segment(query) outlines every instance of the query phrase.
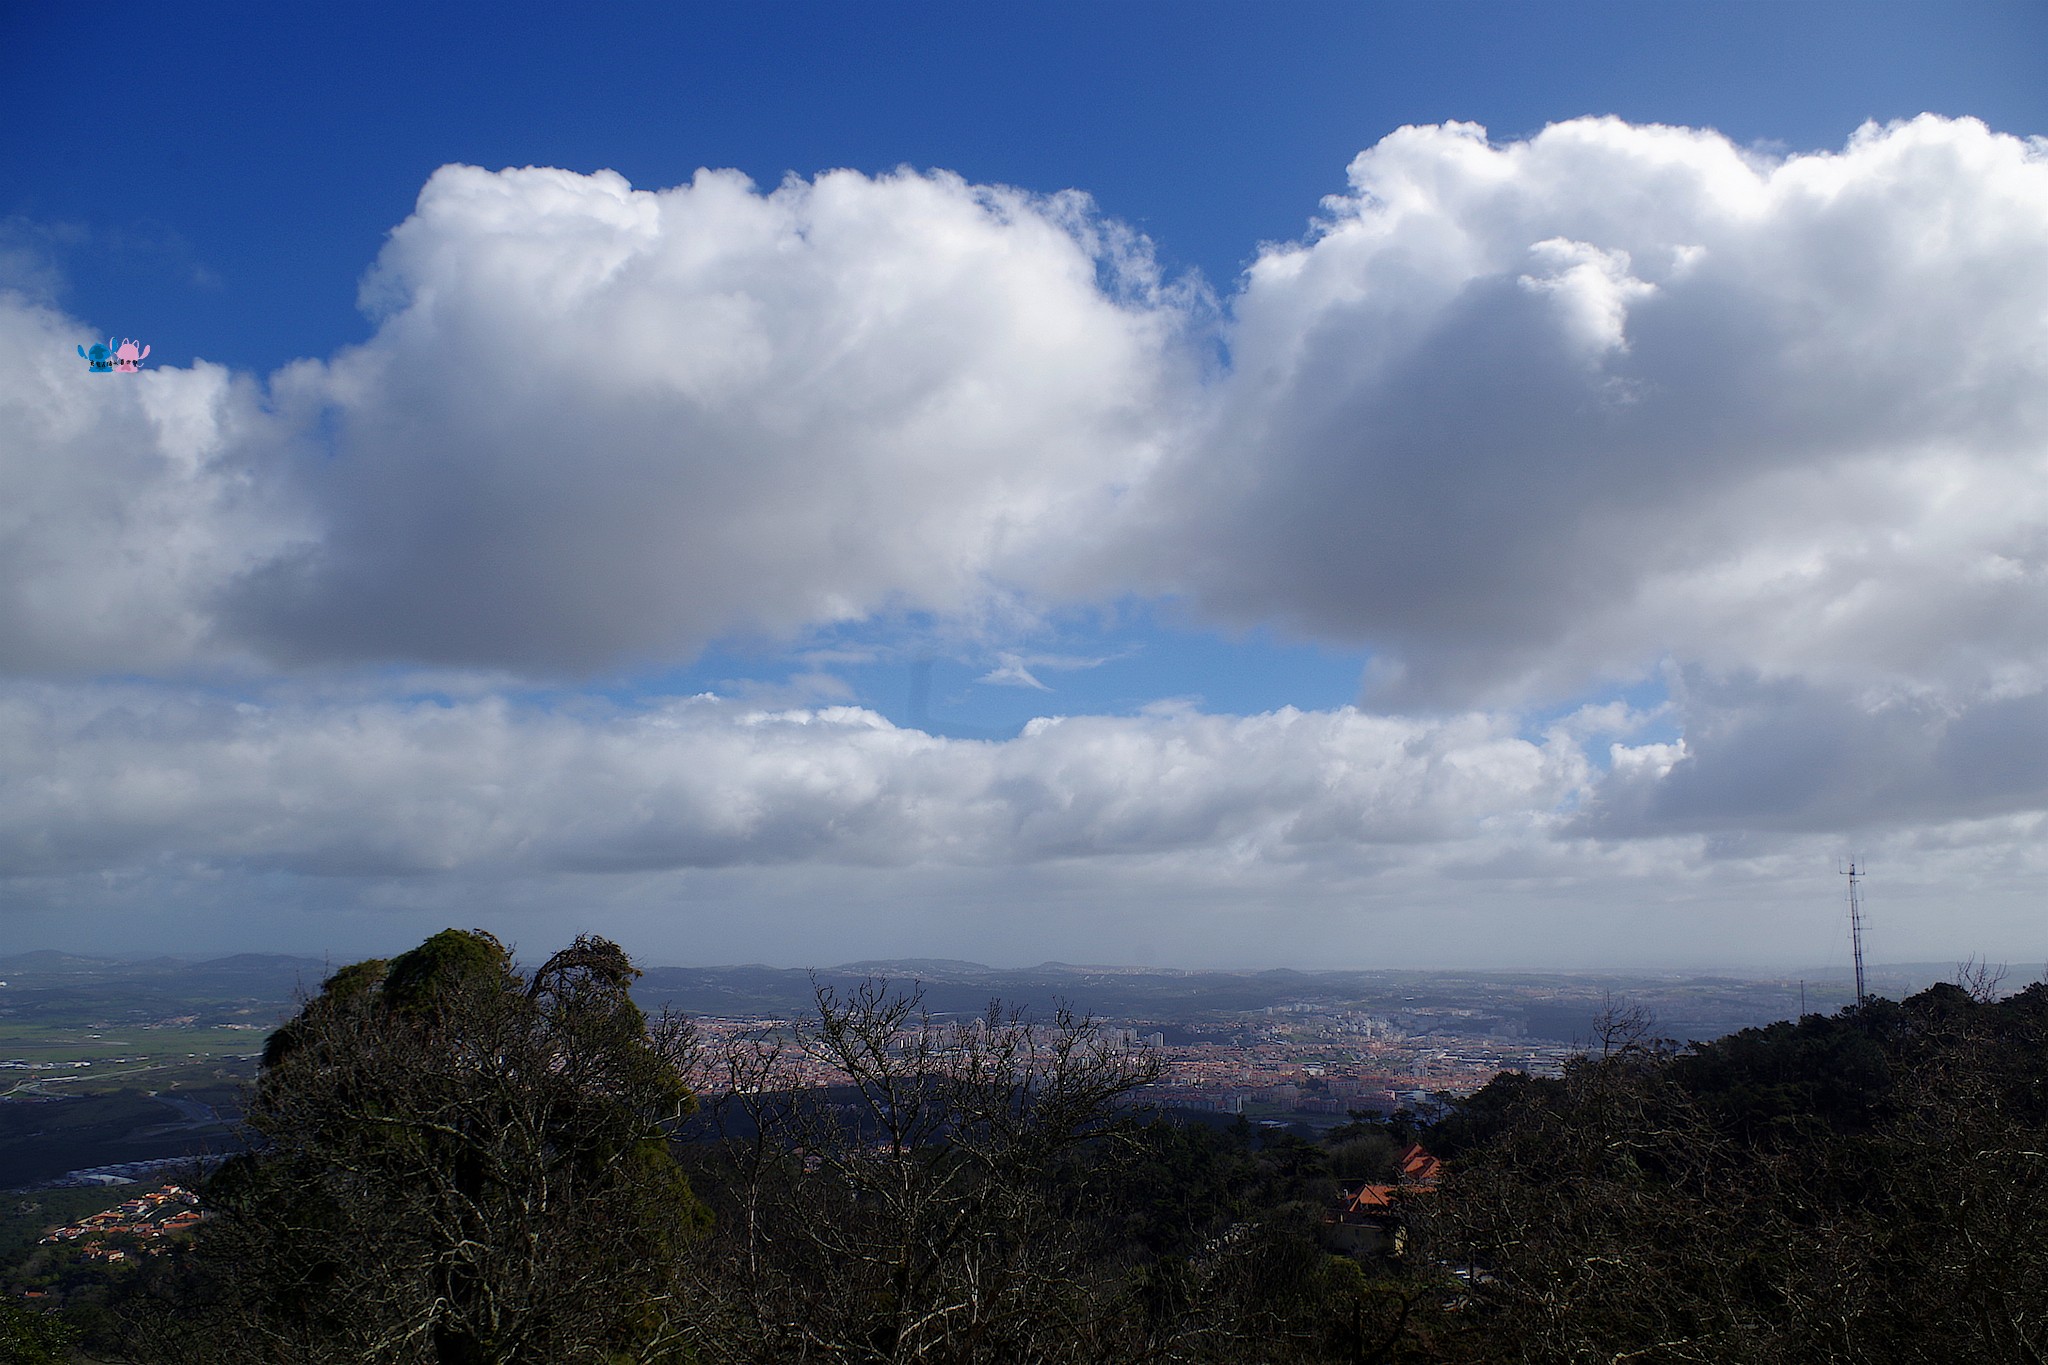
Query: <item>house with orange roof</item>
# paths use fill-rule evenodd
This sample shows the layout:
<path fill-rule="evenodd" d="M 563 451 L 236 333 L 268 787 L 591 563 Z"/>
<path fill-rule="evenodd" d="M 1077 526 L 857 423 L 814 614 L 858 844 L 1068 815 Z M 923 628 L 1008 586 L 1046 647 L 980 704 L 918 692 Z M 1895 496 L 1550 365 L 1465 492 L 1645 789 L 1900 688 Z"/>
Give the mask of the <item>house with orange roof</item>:
<path fill-rule="evenodd" d="M 1441 1172 L 1441 1161 L 1423 1148 L 1419 1142 L 1412 1142 L 1398 1156 L 1400 1175 L 1403 1182 L 1426 1186 L 1432 1186 L 1437 1183 Z"/>
<path fill-rule="evenodd" d="M 1355 1256 L 1401 1255 L 1406 1247 L 1407 1235 L 1405 1202 L 1433 1191 L 1441 1176 L 1441 1162 L 1418 1143 L 1412 1143 L 1397 1156 L 1397 1180 L 1394 1184 L 1370 1183 L 1343 1191 L 1338 1208 L 1324 1217 L 1325 1240 L 1335 1249 Z"/>

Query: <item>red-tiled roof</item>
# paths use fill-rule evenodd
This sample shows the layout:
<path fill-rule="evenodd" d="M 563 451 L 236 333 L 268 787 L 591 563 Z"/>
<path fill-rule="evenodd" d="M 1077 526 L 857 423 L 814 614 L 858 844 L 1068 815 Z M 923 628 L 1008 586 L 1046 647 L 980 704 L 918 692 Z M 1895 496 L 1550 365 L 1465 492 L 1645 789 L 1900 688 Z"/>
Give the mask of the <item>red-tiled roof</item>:
<path fill-rule="evenodd" d="M 1346 1200 L 1344 1213 L 1381 1213 L 1391 1211 L 1398 1187 L 1391 1185 L 1369 1185 L 1362 1187 Z"/>
<path fill-rule="evenodd" d="M 1420 1184 L 1434 1184 L 1441 1174 L 1441 1161 L 1429 1153 L 1418 1143 L 1412 1143 L 1399 1155 L 1401 1178 Z"/>

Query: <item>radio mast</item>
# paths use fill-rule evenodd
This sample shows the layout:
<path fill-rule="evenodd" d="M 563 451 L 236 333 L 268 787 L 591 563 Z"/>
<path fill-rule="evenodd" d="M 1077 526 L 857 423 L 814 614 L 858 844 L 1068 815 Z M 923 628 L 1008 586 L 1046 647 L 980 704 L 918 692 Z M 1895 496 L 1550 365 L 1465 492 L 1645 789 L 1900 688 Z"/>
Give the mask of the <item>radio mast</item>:
<path fill-rule="evenodd" d="M 1857 1005 L 1864 1003 L 1867 998 L 1863 952 L 1859 884 L 1862 875 L 1855 861 L 1850 861 L 1844 874 L 1848 880 L 1848 899 L 1855 978 L 1855 997 Z"/>

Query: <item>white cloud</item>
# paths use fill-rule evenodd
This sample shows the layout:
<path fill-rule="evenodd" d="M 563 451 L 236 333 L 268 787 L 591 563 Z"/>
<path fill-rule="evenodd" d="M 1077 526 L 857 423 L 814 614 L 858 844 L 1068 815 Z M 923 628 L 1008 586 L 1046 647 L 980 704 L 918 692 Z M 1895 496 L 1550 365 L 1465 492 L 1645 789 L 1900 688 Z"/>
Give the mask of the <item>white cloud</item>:
<path fill-rule="evenodd" d="M 1799 681 L 1715 676 L 1693 671 L 1684 677 L 1678 700 L 1687 723 L 1684 743 L 1617 747 L 1612 771 L 1579 828 L 1606 837 L 1698 830 L 1799 830 L 1816 832 L 1906 828 L 2048 810 L 2048 692 L 1957 700 L 1926 694 L 1858 692 Z"/>
<path fill-rule="evenodd" d="M 902 609 L 971 616 L 1069 551 L 1067 537 L 1145 470 L 1171 432 L 1172 333 L 1182 320 L 1154 283 L 1140 244 L 1093 219 L 1085 199 L 970 185 L 950 175 L 830 173 L 761 193 L 734 172 L 705 172 L 676 190 L 637 192 L 616 175 L 449 167 L 435 173 L 363 289 L 382 321 L 369 344 L 279 377 L 292 403 L 325 407 L 335 433 L 332 459 L 299 462 L 294 479 L 325 524 L 322 543 L 245 584 L 238 625 L 290 659 L 393 658 L 569 671 L 681 656 L 733 632 L 778 632 Z"/>
<path fill-rule="evenodd" d="M 1032 673 L 1023 660 L 1016 653 L 1004 653 L 999 656 L 998 666 L 979 677 L 976 681 L 982 684 L 1018 687 L 1043 691 L 1051 691 L 1049 687 Z"/>
<path fill-rule="evenodd" d="M 937 739 L 851 707 L 768 710 L 702 696 L 631 706 L 334 698 L 253 703 L 147 685 L 15 686 L 0 695 L 0 879 L 11 920 L 117 911 L 150 943 L 246 933 L 250 915 L 294 938 L 330 931 L 285 923 L 294 907 L 342 925 L 368 949 L 447 923 L 478 922 L 552 942 L 564 923 L 628 935 L 653 960 L 823 962 L 944 943 L 948 953 L 1021 962 L 1059 954 L 1194 965 L 1738 963 L 1829 952 L 1839 931 L 1831 860 L 1845 845 L 1811 820 L 1764 826 L 1650 814 L 1622 838 L 1571 832 L 1579 810 L 1656 777 L 1678 746 L 1634 746 L 1603 779 L 1563 723 L 1537 742 L 1517 736 L 1507 718 L 1473 713 L 1430 721 L 1340 710 L 1227 717 L 1167 707 L 1142 716 L 1042 719 L 1006 743 Z M 1978 814 L 1908 821 L 1850 846 L 1882 867 L 1882 942 L 1890 955 L 2032 951 L 2025 887 L 2041 874 L 2040 814 Z M 1970 902 L 1966 923 L 1936 912 L 1959 896 Z M 1577 717 L 1586 733 L 1631 719 Z"/>
<path fill-rule="evenodd" d="M 133 672 L 178 668 L 198 657 L 220 655 L 212 597 L 304 534 L 296 521 L 266 491 L 259 452 L 280 450 L 283 434 L 260 413 L 253 382 L 204 362 L 188 370 L 147 367 L 135 374 L 92 374 L 76 349 L 95 340 L 94 334 L 47 308 L 0 292 L 0 673 Z"/>
<path fill-rule="evenodd" d="M 1581 752 L 1560 736 L 1533 744 L 1485 715 L 1427 723 L 1341 711 L 1230 717 L 1186 713 L 1037 720 L 1007 743 L 937 739 L 852 706 L 770 711 L 704 697 L 623 710 L 526 709 L 495 698 L 440 702 L 233 703 L 154 688 L 14 688 L 0 704 L 0 866 L 17 876 L 193 865 L 317 874 L 397 875 L 516 868 L 531 872 L 606 871 L 794 863 L 1010 865 L 1063 859 L 1228 852 L 1231 861 L 1283 863 L 1491 832 L 1541 833 L 1588 778 Z"/>
<path fill-rule="evenodd" d="M 1037 672 L 1052 671 L 1067 672 L 1093 670 L 1118 658 L 1127 657 L 1130 651 L 1106 655 L 1082 655 L 1008 651 L 997 651 L 995 667 L 975 680 L 979 683 L 1020 687 L 1043 691 L 1054 690 L 1037 676 Z"/>
<path fill-rule="evenodd" d="M 1766 158 L 1708 132 L 1580 119 L 1501 146 L 1470 125 L 1404 129 L 1362 154 L 1311 241 L 1266 249 L 1238 294 L 1220 418 L 1206 442 L 1181 452 L 1152 494 L 1148 568 L 1156 588 L 1189 591 L 1226 619 L 1270 622 L 1383 649 L 1387 699 L 1421 706 L 1569 695 L 1604 678 L 1633 678 L 1666 656 L 1719 669 L 1972 690 L 2048 682 L 2048 209 L 2048 151 L 1973 123 L 1930 118 L 1862 130 L 1841 153 Z"/>
<path fill-rule="evenodd" d="M 711 640 L 914 610 L 953 620 L 1141 589 L 1181 596 L 1225 621 L 1282 625 L 1375 648 L 1383 697 L 1403 706 L 1563 697 L 1670 659 L 1715 670 L 1982 692 L 2048 684 L 2048 156 L 1972 122 L 1926 119 L 1861 133 L 1839 154 L 1764 158 L 1708 132 L 1581 119 L 1499 147 L 1470 125 L 1403 129 L 1362 154 L 1312 240 L 1266 250 L 1232 303 L 1230 371 L 1198 389 L 1193 294 L 1159 290 L 1140 249 L 1074 196 L 1038 198 L 938 175 L 831 173 L 761 193 L 730 172 L 647 193 L 610 174 L 444 168 L 428 184 L 363 289 L 381 321 L 370 343 L 255 383 L 209 367 L 93 381 L 67 362 L 73 324 L 14 299 L 0 316 L 10 437 L 0 452 L 10 667 L 156 669 L 208 650 L 254 649 L 281 661 L 394 661 L 558 674 L 685 658 Z"/>
<path fill-rule="evenodd" d="M 1220 323 L 1230 365 L 1201 379 L 1206 308 L 1194 290 L 1161 290 L 1139 244 L 1072 196 L 1036 197 L 943 175 L 833 173 L 761 192 L 729 172 L 646 193 L 609 174 L 444 168 L 363 286 L 378 327 L 365 345 L 258 380 L 210 365 L 91 377 L 71 349 L 91 333 L 46 307 L 0 293 L 0 674 L 159 680 L 0 690 L 0 868 L 25 883 L 283 874 L 470 886 L 490 877 L 794 876 L 806 867 L 962 877 L 1003 905 L 1012 879 L 1100 876 L 1165 898 L 1370 895 L 1445 916 L 1515 913 L 1502 899 L 1746 896 L 1849 837 L 1883 840 L 1916 876 L 2033 877 L 2048 753 L 2048 150 L 1963 119 L 1863 130 L 1840 153 L 1767 157 L 1707 132 L 1582 119 L 1500 146 L 1470 125 L 1404 129 L 1362 153 L 1310 239 L 1263 252 Z M 941 739 L 881 722 L 829 671 L 790 678 L 782 711 L 714 701 L 528 707 L 501 699 L 513 681 L 677 661 L 720 639 L 851 622 L 809 666 L 871 663 L 888 651 L 856 623 L 912 612 L 1007 684 L 1100 660 L 1031 654 L 985 623 L 1136 593 L 1173 598 L 1203 620 L 1276 627 L 1372 648 L 1383 716 L 1352 710 L 1227 717 L 1183 709 L 1038 721 L 1004 744 Z M 227 671 L 268 702 L 237 706 L 162 681 Z M 1669 704 L 1615 692 L 1663 671 Z"/>

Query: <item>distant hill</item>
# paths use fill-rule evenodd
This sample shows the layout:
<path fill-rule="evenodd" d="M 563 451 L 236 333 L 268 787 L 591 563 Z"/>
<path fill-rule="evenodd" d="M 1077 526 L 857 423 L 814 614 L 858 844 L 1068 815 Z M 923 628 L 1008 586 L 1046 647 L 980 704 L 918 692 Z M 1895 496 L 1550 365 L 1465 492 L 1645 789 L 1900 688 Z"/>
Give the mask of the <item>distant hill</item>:
<path fill-rule="evenodd" d="M 0 972 L 19 975 L 88 973 L 106 976 L 141 977 L 250 974 L 267 976 L 309 974 L 316 983 L 333 969 L 320 959 L 281 954 L 245 953 L 201 960 L 161 955 L 147 958 L 122 958 L 79 955 L 50 950 L 38 950 L 0 957 Z"/>
<path fill-rule="evenodd" d="M 965 975 L 986 975 L 997 970 L 984 964 L 963 960 L 936 958 L 907 958 L 883 960 L 867 960 L 840 965 L 832 970 L 837 973 L 854 973 L 867 975 L 916 976 L 928 975 L 950 977 Z"/>
<path fill-rule="evenodd" d="M 1375 989 L 1361 978 L 1371 976 L 1382 990 L 1384 974 L 1344 974 L 1341 979 L 1295 972 L 1265 973 L 1200 972 L 1048 962 L 1032 968 L 1006 969 L 968 961 L 941 959 L 876 959 L 812 971 L 763 967 L 648 968 L 634 990 L 644 1006 L 689 1014 L 796 1016 L 813 1010 L 818 985 L 843 993 L 867 980 L 886 978 L 897 988 L 919 987 L 925 1008 L 939 1016 L 980 1015 L 993 1000 L 1043 1015 L 1061 1003 L 1083 1013 L 1106 1016 L 1179 1019 L 1258 1008 L 1307 993 L 1340 998 L 1357 989 Z"/>
<path fill-rule="evenodd" d="M 22 975 L 102 971 L 123 965 L 114 960 L 68 954 L 52 950 L 35 950 L 0 958 L 0 975 Z"/>
<path fill-rule="evenodd" d="M 1043 1017 L 1059 1004 L 1096 1017 L 1177 1025 L 1204 1035 L 1230 1033 L 1253 1011 L 1298 1007 L 1346 1010 L 1388 1016 L 1403 1030 L 1426 1026 L 1412 1011 L 1473 1011 L 1533 1038 L 1584 1044 L 1597 1037 L 1599 1015 L 1609 1002 L 1646 1008 L 1658 1034 L 1686 1042 L 1799 1014 L 1801 1007 L 1825 1011 L 1847 1003 L 1847 989 L 1817 973 L 1807 980 L 1698 973 L 1567 973 L 1395 970 L 1195 970 L 1089 965 L 1050 961 L 1028 968 L 1001 968 L 955 959 L 894 958 L 861 960 L 813 971 L 762 966 L 649 968 L 634 989 L 644 1008 L 707 1016 L 791 1018 L 811 1014 L 819 985 L 844 994 L 868 980 L 887 977 L 894 989 L 921 989 L 924 1008 L 940 1018 L 979 1015 L 994 1001 Z M 1887 980 L 1879 968 L 1872 983 Z"/>
<path fill-rule="evenodd" d="M 1074 964 L 1056 960 L 1049 960 L 1031 968 L 1017 969 L 1024 974 L 1034 973 L 1052 975 L 1063 974 L 1097 976 L 1137 976 L 1182 977 L 1197 974 L 1186 970 L 1109 964 Z"/>
<path fill-rule="evenodd" d="M 1396 970 L 1193 970 L 1049 960 L 1030 967 L 998 967 L 972 960 L 914 956 L 857 960 L 815 970 L 762 965 L 648 968 L 634 989 L 644 1008 L 705 1016 L 786 1018 L 811 1014 L 819 985 L 844 995 L 866 981 L 884 977 L 897 989 L 919 988 L 925 1008 L 942 1018 L 979 1015 L 994 1001 L 1042 1016 L 1061 1004 L 1083 1013 L 1217 1033 L 1239 1028 L 1248 1012 L 1280 1008 L 1335 1009 L 1387 1016 L 1405 1031 L 1427 1024 L 1395 1017 L 1448 1009 L 1479 1012 L 1533 1038 L 1582 1043 L 1595 1037 L 1597 1016 L 1609 1001 L 1648 1008 L 1658 1034 L 1686 1041 L 1845 1004 L 1849 993 L 1840 968 L 1769 975 L 1610 971 L 1574 973 Z M 194 1013 L 194 1007 L 253 1006 L 264 1024 L 293 1011 L 342 963 L 291 954 L 247 952 L 195 960 L 168 957 L 128 958 L 39 950 L 0 957 L 0 980 L 8 983 L 11 1007 L 44 1017 L 113 1018 L 136 1012 L 154 1018 Z M 1896 999 L 1931 981 L 1954 979 L 1953 963 L 1876 964 L 1869 974 L 1874 992 Z M 2036 974 L 2022 965 L 2008 974 L 2006 990 L 2016 989 Z"/>
<path fill-rule="evenodd" d="M 333 971 L 335 966 L 317 959 L 277 954 L 244 953 L 188 964 L 172 963 L 175 968 L 194 972 L 217 973 L 312 973 L 315 978 L 315 984 Z"/>

